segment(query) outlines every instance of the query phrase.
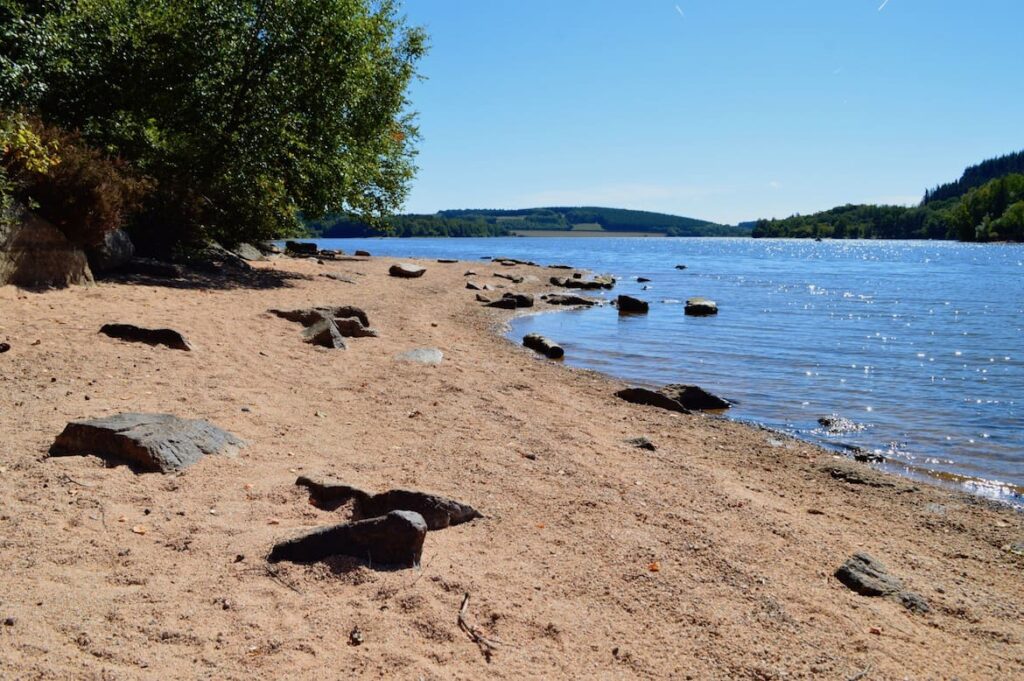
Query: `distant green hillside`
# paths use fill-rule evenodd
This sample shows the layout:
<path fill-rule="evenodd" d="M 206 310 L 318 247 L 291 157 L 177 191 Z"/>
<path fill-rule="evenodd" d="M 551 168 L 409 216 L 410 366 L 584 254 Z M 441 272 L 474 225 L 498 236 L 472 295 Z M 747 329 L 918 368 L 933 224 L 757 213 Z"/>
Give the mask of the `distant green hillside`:
<path fill-rule="evenodd" d="M 752 231 L 753 237 L 907 239 L 957 239 L 963 241 L 1024 241 L 1024 151 L 987 161 L 967 169 L 959 180 L 926 192 L 924 202 L 914 207 L 867 205 L 848 205 L 809 215 L 795 215 L 785 219 L 759 220 Z"/>
<path fill-rule="evenodd" d="M 390 235 L 402 237 L 419 236 L 506 236 L 523 231 L 565 232 L 582 231 L 591 233 L 600 231 L 661 234 L 669 236 L 750 236 L 749 228 L 722 225 L 697 219 L 645 211 L 596 207 L 549 207 L 511 210 L 478 209 L 444 210 L 432 215 L 407 214 L 395 216 L 387 220 Z M 311 232 L 323 238 L 378 236 L 378 232 L 368 225 L 344 216 L 339 216 L 311 222 L 307 225 Z"/>

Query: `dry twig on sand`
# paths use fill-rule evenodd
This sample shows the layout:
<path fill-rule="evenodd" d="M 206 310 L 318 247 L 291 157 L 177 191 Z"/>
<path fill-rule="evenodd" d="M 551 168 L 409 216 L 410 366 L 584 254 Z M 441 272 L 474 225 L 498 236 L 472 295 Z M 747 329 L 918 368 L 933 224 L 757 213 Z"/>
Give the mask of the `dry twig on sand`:
<path fill-rule="evenodd" d="M 501 642 L 485 637 L 478 628 L 470 624 L 466 617 L 470 595 L 467 591 L 464 596 L 458 615 L 458 623 L 460 628 L 465 631 L 472 641 L 478 645 L 486 661 L 489 663 L 496 649 Z"/>

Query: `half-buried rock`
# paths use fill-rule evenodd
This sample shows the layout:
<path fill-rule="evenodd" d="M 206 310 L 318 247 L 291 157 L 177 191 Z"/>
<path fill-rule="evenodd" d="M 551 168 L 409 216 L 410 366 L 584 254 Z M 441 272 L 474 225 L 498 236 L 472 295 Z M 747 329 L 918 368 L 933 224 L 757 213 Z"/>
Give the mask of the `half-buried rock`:
<path fill-rule="evenodd" d="M 269 562 L 289 561 L 299 563 L 310 563 L 341 555 L 349 556 L 364 560 L 373 566 L 388 566 L 413 567 L 419 564 L 428 525 L 421 515 L 412 511 L 398 510 L 379 517 L 323 528 L 275 545 L 268 557 Z"/>
<path fill-rule="evenodd" d="M 389 269 L 390 276 L 402 278 L 419 278 L 426 272 L 425 268 L 406 263 L 392 265 Z"/>
<path fill-rule="evenodd" d="M 347 349 L 342 335 L 334 319 L 325 317 L 304 329 L 302 333 L 303 340 L 310 344 L 333 349 Z"/>
<path fill-rule="evenodd" d="M 372 494 L 329 478 L 319 478 L 300 476 L 296 481 L 296 485 L 305 487 L 309 490 L 312 501 L 321 508 L 333 510 L 352 500 L 353 504 L 353 518 L 357 520 L 379 516 L 398 510 L 412 511 L 422 516 L 429 530 L 433 531 L 464 523 L 484 516 L 472 507 L 442 496 L 411 490 L 395 489 L 376 494 Z"/>
<path fill-rule="evenodd" d="M 50 448 L 50 456 L 81 455 L 95 455 L 114 463 L 126 463 L 140 472 L 172 472 L 185 469 L 209 454 L 233 455 L 246 444 L 241 439 L 205 421 L 181 418 L 167 414 L 126 413 L 102 418 L 69 422 Z"/>
<path fill-rule="evenodd" d="M 150 329 L 129 324 L 114 323 L 103 325 L 100 330 L 101 333 L 116 339 L 133 342 L 139 342 L 151 345 L 163 345 L 173 349 L 192 351 L 192 346 L 180 332 L 167 328 Z"/>
<path fill-rule="evenodd" d="M 615 395 L 621 399 L 636 404 L 648 406 L 652 406 L 672 411 L 683 413 L 690 413 L 689 409 L 685 407 L 676 400 L 662 393 L 642 387 L 632 387 L 617 391 Z"/>
<path fill-rule="evenodd" d="M 504 293 L 502 298 L 486 304 L 487 307 L 493 307 L 503 309 L 529 308 L 534 306 L 534 298 L 531 294 L 517 293 L 510 293 Z"/>

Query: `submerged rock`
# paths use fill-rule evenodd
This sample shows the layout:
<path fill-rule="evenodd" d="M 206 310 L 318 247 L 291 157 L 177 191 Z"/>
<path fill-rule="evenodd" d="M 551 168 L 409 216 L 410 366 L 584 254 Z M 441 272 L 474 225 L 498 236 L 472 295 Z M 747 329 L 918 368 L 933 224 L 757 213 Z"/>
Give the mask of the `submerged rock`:
<path fill-rule="evenodd" d="M 139 342 L 151 345 L 163 345 L 176 350 L 191 351 L 192 347 L 185 337 L 178 331 L 167 328 L 150 329 L 129 324 L 112 323 L 101 326 L 100 332 L 110 337 L 131 342 Z"/>
<path fill-rule="evenodd" d="M 425 268 L 407 263 L 393 264 L 389 269 L 390 276 L 401 278 L 417 278 L 422 277 L 426 270 Z"/>
<path fill-rule="evenodd" d="M 857 423 L 847 418 L 834 414 L 833 415 L 819 418 L 817 422 L 823 428 L 830 434 L 844 434 L 864 430 L 865 426 Z"/>
<path fill-rule="evenodd" d="M 289 561 L 299 563 L 311 563 L 340 555 L 355 557 L 367 561 L 370 565 L 412 567 L 419 563 L 428 526 L 420 514 L 411 511 L 397 510 L 383 516 L 319 529 L 275 545 L 267 558 L 269 562 Z"/>
<path fill-rule="evenodd" d="M 569 294 L 551 294 L 543 298 L 549 305 L 576 306 L 593 306 L 604 302 L 598 299 L 590 298 Z"/>
<path fill-rule="evenodd" d="M 116 463 L 126 463 L 143 472 L 171 472 L 181 470 L 192 465 L 208 454 L 231 455 L 246 444 L 239 438 L 205 421 L 181 418 L 167 414 L 126 413 L 102 418 L 69 422 L 50 448 L 51 456 L 82 455 L 95 455 Z"/>

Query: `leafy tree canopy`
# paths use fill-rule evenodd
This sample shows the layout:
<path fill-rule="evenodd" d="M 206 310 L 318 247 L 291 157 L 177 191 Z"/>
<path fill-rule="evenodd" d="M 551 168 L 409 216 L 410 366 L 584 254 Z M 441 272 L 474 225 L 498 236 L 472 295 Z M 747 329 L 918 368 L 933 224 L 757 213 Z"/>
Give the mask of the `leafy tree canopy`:
<path fill-rule="evenodd" d="M 375 225 L 402 205 L 414 170 L 416 131 L 406 92 L 425 49 L 425 33 L 406 24 L 392 0 L 0 0 L 0 108 L 30 111 L 48 123 L 79 131 L 87 142 L 112 155 L 119 155 L 155 181 L 155 189 L 137 221 L 136 232 L 154 245 L 210 236 L 230 243 L 285 235 L 300 230 L 300 217 L 346 212 Z"/>

